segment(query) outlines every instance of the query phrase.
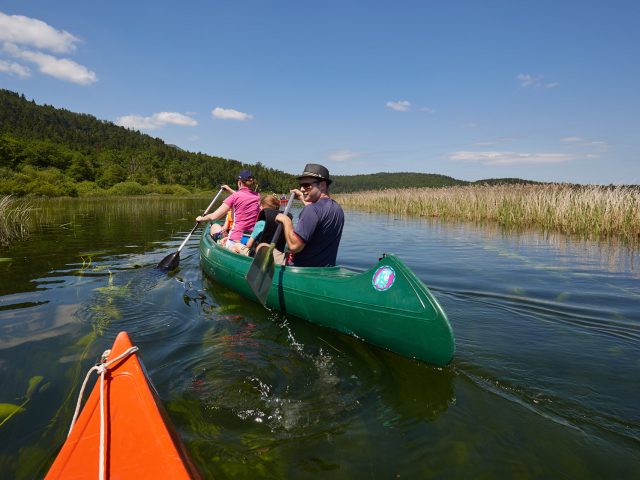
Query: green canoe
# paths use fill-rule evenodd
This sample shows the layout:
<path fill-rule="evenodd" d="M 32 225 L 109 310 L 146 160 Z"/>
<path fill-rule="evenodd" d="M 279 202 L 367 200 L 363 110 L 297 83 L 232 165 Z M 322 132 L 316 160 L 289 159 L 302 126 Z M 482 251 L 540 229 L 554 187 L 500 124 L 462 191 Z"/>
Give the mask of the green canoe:
<path fill-rule="evenodd" d="M 360 272 L 342 267 L 307 267 L 277 266 L 266 303 L 268 307 L 353 336 L 370 343 L 408 357 L 439 365 L 447 365 L 452 359 L 455 348 L 453 333 L 445 312 L 425 285 L 394 255 L 386 254 L 370 270 Z M 253 258 L 229 252 L 217 245 L 206 232 L 200 241 L 200 258 L 205 274 L 250 299 L 257 300 L 245 277 Z"/>

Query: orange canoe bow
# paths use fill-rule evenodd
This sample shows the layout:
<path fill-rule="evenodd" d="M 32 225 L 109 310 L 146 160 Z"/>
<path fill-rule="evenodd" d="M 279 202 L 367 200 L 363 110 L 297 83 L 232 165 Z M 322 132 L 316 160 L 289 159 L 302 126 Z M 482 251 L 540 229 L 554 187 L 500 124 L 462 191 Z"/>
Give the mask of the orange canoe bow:
<path fill-rule="evenodd" d="M 104 431 L 104 478 L 130 479 L 161 478 L 182 479 L 201 478 L 160 401 L 157 393 L 136 353 L 132 353 L 109 367 L 105 376 L 104 395 L 105 426 Z M 47 474 L 46 479 L 75 479 L 98 478 L 99 468 L 100 422 L 100 381 L 99 377 L 71 432 Z M 112 360 L 133 346 L 127 332 L 120 332 L 106 361 Z"/>

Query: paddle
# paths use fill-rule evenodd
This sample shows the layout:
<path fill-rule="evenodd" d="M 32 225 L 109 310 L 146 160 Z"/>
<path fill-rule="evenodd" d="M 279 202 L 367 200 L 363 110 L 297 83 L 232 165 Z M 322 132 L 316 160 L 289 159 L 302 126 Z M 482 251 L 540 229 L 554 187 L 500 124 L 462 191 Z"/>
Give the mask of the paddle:
<path fill-rule="evenodd" d="M 256 252 L 254 259 L 246 275 L 246 280 L 259 301 L 264 305 L 271 286 L 275 267 L 275 262 L 273 256 L 273 250 L 282 230 L 282 224 L 279 223 L 269 246 L 260 248 Z M 285 216 L 288 212 L 295 194 L 291 193 L 284 211 Z"/>
<path fill-rule="evenodd" d="M 180 252 L 183 248 L 191 236 L 199 226 L 200 222 L 196 222 L 194 226 L 191 231 L 185 239 L 180 246 L 177 251 L 167 256 L 158 264 L 156 268 L 163 270 L 168 271 L 172 270 L 178 267 L 180 260 Z M 215 203 L 218 198 L 224 189 L 222 187 L 218 192 L 202 215 L 203 216 L 209 213 L 209 211 Z"/>

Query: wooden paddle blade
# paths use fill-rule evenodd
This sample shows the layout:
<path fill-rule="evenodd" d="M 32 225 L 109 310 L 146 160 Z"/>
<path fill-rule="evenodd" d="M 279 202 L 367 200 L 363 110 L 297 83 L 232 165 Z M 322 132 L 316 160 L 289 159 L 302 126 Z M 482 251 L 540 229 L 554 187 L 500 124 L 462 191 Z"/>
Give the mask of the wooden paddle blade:
<path fill-rule="evenodd" d="M 180 260 L 180 252 L 178 251 L 167 256 L 158 264 L 156 268 L 163 270 L 168 271 L 172 270 L 178 267 Z"/>
<path fill-rule="evenodd" d="M 268 294 L 272 284 L 275 266 L 275 261 L 273 255 L 275 244 L 271 243 L 268 247 L 259 248 L 249 269 L 246 276 L 246 280 L 259 301 L 265 306 Z"/>

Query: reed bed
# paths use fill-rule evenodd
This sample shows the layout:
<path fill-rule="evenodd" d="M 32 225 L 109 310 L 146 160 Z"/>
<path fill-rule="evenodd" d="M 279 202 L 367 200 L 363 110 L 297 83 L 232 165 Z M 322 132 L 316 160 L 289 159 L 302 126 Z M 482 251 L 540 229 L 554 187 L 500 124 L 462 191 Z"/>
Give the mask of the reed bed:
<path fill-rule="evenodd" d="M 0 245 L 7 245 L 15 240 L 26 236 L 29 230 L 32 209 L 29 203 L 16 199 L 10 196 L 0 196 Z"/>
<path fill-rule="evenodd" d="M 124 216 L 129 217 L 135 216 L 144 217 L 151 215 L 172 219 L 179 218 L 184 215 L 184 208 L 185 200 L 190 201 L 194 204 L 193 219 L 206 208 L 211 199 L 205 196 L 201 197 L 153 196 L 90 197 L 72 198 L 66 197 L 34 199 L 33 206 L 37 213 L 43 217 L 42 221 L 48 224 L 56 225 L 64 221 L 69 221 L 70 214 L 81 215 L 92 215 L 97 213 L 105 219 Z"/>
<path fill-rule="evenodd" d="M 640 241 L 640 189 L 636 187 L 620 186 L 577 186 L 561 184 L 539 185 L 461 186 L 443 188 L 395 189 L 336 195 L 336 199 L 345 207 L 365 210 L 371 212 L 384 212 L 397 215 L 434 217 L 479 222 L 496 222 L 506 227 L 517 228 L 533 227 L 596 238 L 618 237 L 634 242 Z"/>

